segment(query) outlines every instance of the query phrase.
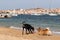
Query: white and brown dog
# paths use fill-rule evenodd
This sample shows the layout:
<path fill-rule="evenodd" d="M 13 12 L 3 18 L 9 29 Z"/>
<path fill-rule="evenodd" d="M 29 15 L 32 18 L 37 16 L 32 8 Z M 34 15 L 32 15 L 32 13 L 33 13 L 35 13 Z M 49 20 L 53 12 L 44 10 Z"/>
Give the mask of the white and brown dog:
<path fill-rule="evenodd" d="M 39 35 L 48 35 L 48 36 L 52 35 L 52 32 L 48 29 L 50 28 L 43 29 L 39 27 L 37 30 Z"/>

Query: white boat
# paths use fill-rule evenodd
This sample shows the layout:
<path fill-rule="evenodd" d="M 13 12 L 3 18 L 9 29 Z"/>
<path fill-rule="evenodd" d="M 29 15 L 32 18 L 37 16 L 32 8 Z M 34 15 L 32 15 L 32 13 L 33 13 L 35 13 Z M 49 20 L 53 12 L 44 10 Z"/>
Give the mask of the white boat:
<path fill-rule="evenodd" d="M 43 14 L 37 13 L 33 13 L 30 15 L 41 15 Z"/>
<path fill-rule="evenodd" d="M 13 17 L 9 14 L 0 14 L 0 18 L 8 18 Z"/>
<path fill-rule="evenodd" d="M 51 12 L 48 12 L 48 15 L 53 16 L 58 16 L 58 14 L 54 13 L 53 14 L 51 10 L 51 4 L 53 3 L 52 0 L 48 0 L 50 1 L 49 4 L 49 11 L 51 11 Z M 54 11 L 54 10 L 53 9 L 53 11 Z"/>
<path fill-rule="evenodd" d="M 53 16 L 57 16 L 57 14 L 50 13 L 50 14 L 47 15 Z"/>
<path fill-rule="evenodd" d="M 10 15 L 14 16 L 18 16 L 18 14 L 14 14 L 16 13 Z"/>

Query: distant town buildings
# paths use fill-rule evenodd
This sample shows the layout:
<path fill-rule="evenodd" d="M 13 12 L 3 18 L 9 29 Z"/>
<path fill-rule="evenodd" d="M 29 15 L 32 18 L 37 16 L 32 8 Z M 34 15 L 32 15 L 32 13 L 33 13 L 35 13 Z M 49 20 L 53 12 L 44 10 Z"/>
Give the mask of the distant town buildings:
<path fill-rule="evenodd" d="M 6 13 L 11 14 L 30 14 L 28 15 L 35 14 L 40 14 L 38 15 L 43 14 L 47 14 L 51 13 L 56 14 L 60 14 L 60 8 L 50 9 L 37 8 L 33 8 L 29 9 L 15 9 L 9 10 L 11 9 L 7 10 L 0 10 L 0 14 L 4 13 L 5 15 L 5 13 L 8 14 Z"/>

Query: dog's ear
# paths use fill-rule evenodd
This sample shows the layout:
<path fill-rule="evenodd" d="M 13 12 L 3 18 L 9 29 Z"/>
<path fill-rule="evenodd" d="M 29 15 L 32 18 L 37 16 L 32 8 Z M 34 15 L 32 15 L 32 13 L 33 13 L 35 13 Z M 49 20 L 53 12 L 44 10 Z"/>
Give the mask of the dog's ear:
<path fill-rule="evenodd" d="M 38 27 L 37 31 L 39 32 L 40 30 Z"/>

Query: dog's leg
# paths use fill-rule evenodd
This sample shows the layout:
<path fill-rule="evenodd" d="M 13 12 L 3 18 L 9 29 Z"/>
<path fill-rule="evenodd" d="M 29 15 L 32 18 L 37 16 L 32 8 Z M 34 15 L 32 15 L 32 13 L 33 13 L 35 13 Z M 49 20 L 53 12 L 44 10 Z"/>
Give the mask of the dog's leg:
<path fill-rule="evenodd" d="M 23 27 L 22 34 L 23 36 L 24 33 L 24 29 Z"/>

